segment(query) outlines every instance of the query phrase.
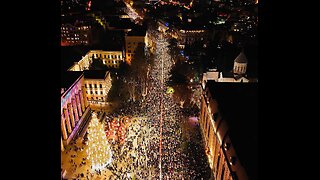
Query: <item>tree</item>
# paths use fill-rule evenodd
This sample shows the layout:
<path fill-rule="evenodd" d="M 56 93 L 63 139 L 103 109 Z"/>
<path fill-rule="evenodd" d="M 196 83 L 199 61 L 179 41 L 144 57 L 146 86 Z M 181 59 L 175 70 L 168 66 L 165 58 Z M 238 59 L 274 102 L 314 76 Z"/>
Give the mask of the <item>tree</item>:
<path fill-rule="evenodd" d="M 173 38 L 169 40 L 169 45 L 168 47 L 170 51 L 169 51 L 171 56 L 174 60 L 175 64 L 176 63 L 179 57 L 180 48 L 179 50 L 178 45 L 178 41 L 175 39 Z"/>
<path fill-rule="evenodd" d="M 106 70 L 107 68 L 108 67 L 104 64 L 103 63 L 101 59 L 97 58 L 92 58 L 92 62 L 89 68 L 91 70 Z"/>
<path fill-rule="evenodd" d="M 145 84 L 147 77 L 148 68 L 150 63 L 147 60 L 147 58 L 145 54 L 144 44 L 143 43 L 139 43 L 135 50 L 135 54 L 134 55 L 130 66 L 129 67 L 125 77 L 126 77 L 127 84 L 128 88 L 127 88 L 130 95 L 130 99 L 135 102 L 138 97 L 142 97 L 142 93 L 145 87 Z"/>
<path fill-rule="evenodd" d="M 107 165 L 111 162 L 112 156 L 110 146 L 107 141 L 103 123 L 100 123 L 95 112 L 94 114 L 93 112 L 91 121 L 88 128 L 88 142 L 87 157 L 89 161 L 91 164 L 91 168 L 94 170 L 99 170 L 104 169 L 106 165 Z"/>

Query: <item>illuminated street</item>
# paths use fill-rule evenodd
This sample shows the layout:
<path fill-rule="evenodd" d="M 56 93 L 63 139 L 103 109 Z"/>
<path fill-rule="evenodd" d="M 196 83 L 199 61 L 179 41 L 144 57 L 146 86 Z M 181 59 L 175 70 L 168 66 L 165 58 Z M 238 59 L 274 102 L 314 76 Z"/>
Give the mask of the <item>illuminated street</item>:
<path fill-rule="evenodd" d="M 127 180 L 131 179 L 152 180 L 181 180 L 202 179 L 241 180 L 256 179 L 256 144 L 257 136 L 255 126 L 257 121 L 255 116 L 256 108 L 255 96 L 258 82 L 257 53 L 258 1 L 247 0 L 243 1 L 186 1 L 176 0 L 167 2 L 154 0 L 147 1 L 135 0 L 98 0 L 94 1 L 80 0 L 61 1 L 61 60 L 62 64 L 61 71 L 61 179 L 94 179 Z"/>

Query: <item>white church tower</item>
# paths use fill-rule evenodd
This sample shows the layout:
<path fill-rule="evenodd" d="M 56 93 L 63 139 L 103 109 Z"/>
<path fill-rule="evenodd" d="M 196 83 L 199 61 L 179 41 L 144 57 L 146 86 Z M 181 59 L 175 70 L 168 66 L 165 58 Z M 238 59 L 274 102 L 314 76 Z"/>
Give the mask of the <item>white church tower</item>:
<path fill-rule="evenodd" d="M 242 50 L 239 55 L 238 55 L 234 61 L 233 73 L 235 74 L 244 75 L 246 73 L 247 67 L 247 61 L 248 61 L 243 51 L 244 50 Z"/>

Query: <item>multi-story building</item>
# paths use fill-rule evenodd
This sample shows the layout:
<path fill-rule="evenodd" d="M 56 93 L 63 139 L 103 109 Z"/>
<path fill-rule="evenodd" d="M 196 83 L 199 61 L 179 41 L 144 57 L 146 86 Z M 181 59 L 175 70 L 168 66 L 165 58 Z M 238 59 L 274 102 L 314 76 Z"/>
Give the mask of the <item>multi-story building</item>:
<path fill-rule="evenodd" d="M 89 19 L 86 17 L 87 18 L 80 17 L 74 16 L 76 17 L 67 16 L 63 16 L 62 18 L 61 33 L 61 46 L 65 46 L 84 45 L 91 45 L 91 39 L 92 35 L 91 34 L 91 30 L 92 26 Z"/>
<path fill-rule="evenodd" d="M 126 58 L 126 62 L 129 64 L 131 64 L 131 62 L 135 54 L 136 50 L 137 47 L 139 43 L 142 43 L 144 45 L 146 41 L 146 31 L 144 30 L 133 29 L 132 31 L 128 32 L 128 33 L 125 37 L 125 42 Z"/>
<path fill-rule="evenodd" d="M 208 81 L 205 85 L 205 87 L 201 96 L 201 113 L 199 122 L 202 134 L 205 144 L 206 152 L 211 170 L 211 179 L 224 180 L 239 180 L 258 179 L 258 149 L 257 145 L 258 138 L 257 93 L 258 87 L 258 83 L 221 83 L 212 81 Z"/>
<path fill-rule="evenodd" d="M 84 84 L 84 77 L 83 72 L 75 72 L 67 71 L 62 73 L 61 100 L 61 150 L 64 151 L 64 146 L 69 144 L 72 140 L 76 139 L 79 132 L 86 123 L 90 114 L 90 108 L 83 90 Z"/>
<path fill-rule="evenodd" d="M 86 99 L 90 105 L 98 105 L 105 106 L 107 102 L 107 95 L 111 87 L 111 79 L 110 72 L 103 70 L 84 70 L 84 90 L 86 95 Z"/>
<path fill-rule="evenodd" d="M 179 28 L 174 28 L 174 31 L 170 34 L 172 34 L 172 37 L 177 37 L 178 43 L 180 48 L 184 49 L 186 45 L 190 45 L 194 43 L 196 41 L 202 41 L 206 43 L 210 38 L 210 35 L 209 30 L 207 30 L 202 28 L 198 29 L 200 28 L 197 26 L 189 26 L 185 25 Z"/>
<path fill-rule="evenodd" d="M 80 60 L 79 61 L 74 63 L 74 65 L 69 68 L 69 71 L 79 71 L 88 70 L 92 62 L 92 60 L 93 58 L 98 59 L 98 58 L 102 60 L 103 64 L 104 64 L 108 67 L 113 68 L 119 68 L 120 64 L 124 62 L 123 52 L 119 50 L 120 51 L 111 51 L 95 50 L 91 50 Z"/>

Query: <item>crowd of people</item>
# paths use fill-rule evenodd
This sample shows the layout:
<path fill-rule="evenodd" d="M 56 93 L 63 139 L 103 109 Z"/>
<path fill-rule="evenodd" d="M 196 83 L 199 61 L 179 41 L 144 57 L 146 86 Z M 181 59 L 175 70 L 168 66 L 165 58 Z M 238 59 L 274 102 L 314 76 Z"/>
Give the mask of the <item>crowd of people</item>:
<path fill-rule="evenodd" d="M 113 119 L 125 116 L 130 117 L 130 121 L 128 126 L 126 126 L 123 144 L 116 141 L 110 141 L 112 153 L 112 162 L 107 166 L 105 170 L 98 172 L 93 172 L 88 169 L 85 174 L 78 174 L 74 177 L 90 178 L 96 175 L 109 179 L 142 179 L 161 179 L 178 179 L 193 179 L 203 172 L 201 172 L 189 167 L 195 160 L 191 160 L 182 145 L 183 139 L 181 126 L 184 114 L 195 114 L 196 112 L 192 110 L 185 112 L 182 111 L 180 106 L 173 99 L 171 95 L 166 93 L 166 83 L 170 76 L 170 71 L 173 65 L 173 61 L 170 56 L 168 50 L 168 44 L 164 38 L 160 35 L 154 34 L 158 38 L 154 64 L 148 78 L 148 91 L 143 101 L 129 102 L 126 107 L 108 114 L 105 120 L 105 125 Z M 74 163 L 73 167 L 77 168 L 78 165 Z"/>

